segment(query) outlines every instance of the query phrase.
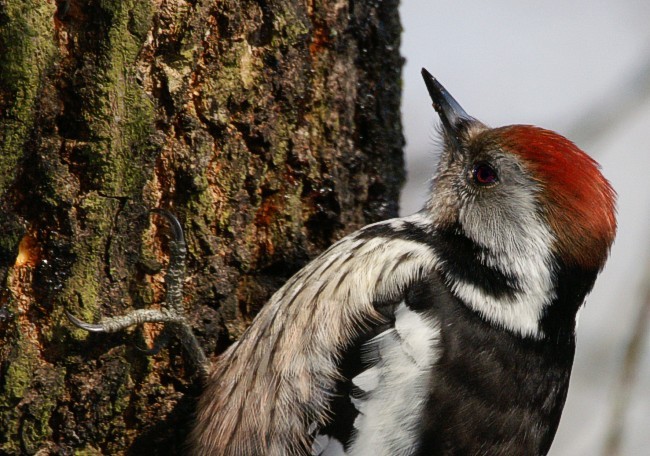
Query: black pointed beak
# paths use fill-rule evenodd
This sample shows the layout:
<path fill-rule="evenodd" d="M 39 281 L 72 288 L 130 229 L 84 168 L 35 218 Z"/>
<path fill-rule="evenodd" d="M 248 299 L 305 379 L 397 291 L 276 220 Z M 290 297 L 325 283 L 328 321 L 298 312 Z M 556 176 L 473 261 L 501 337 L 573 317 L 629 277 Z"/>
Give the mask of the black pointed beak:
<path fill-rule="evenodd" d="M 449 93 L 426 69 L 422 68 L 421 72 L 428 91 L 433 102 L 433 106 L 439 115 L 443 124 L 446 133 L 450 139 L 454 142 L 456 147 L 460 146 L 461 133 L 464 127 L 469 123 L 475 121 L 474 117 L 469 116 L 459 104 Z"/>

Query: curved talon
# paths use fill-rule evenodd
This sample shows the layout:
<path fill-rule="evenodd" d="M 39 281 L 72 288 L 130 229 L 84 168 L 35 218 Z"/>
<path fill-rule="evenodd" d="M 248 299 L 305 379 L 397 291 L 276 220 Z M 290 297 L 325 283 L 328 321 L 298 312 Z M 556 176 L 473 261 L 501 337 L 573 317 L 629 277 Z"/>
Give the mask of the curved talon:
<path fill-rule="evenodd" d="M 184 313 L 182 302 L 183 294 L 183 282 L 185 275 L 185 261 L 187 249 L 182 227 L 178 219 L 169 211 L 162 209 L 154 209 L 149 212 L 158 214 L 164 217 L 169 224 L 173 235 L 173 239 L 169 244 L 169 263 L 165 274 L 166 292 L 166 299 L 168 304 L 168 308 L 178 315 L 183 315 Z"/>
<path fill-rule="evenodd" d="M 71 322 L 77 326 L 83 329 L 94 332 L 99 332 L 114 333 L 130 327 L 140 325 L 144 323 L 169 323 L 184 324 L 185 320 L 183 316 L 172 312 L 168 312 L 152 309 L 136 309 L 125 315 L 109 318 L 105 318 L 98 324 L 88 324 L 78 319 L 68 312 L 66 312 Z"/>
<path fill-rule="evenodd" d="M 143 348 L 135 344 L 135 348 L 140 352 L 147 356 L 153 356 L 158 354 L 163 349 L 165 345 L 160 345 L 156 344 L 151 348 Z"/>
<path fill-rule="evenodd" d="M 152 356 L 157 354 L 165 347 L 166 347 L 169 342 L 170 338 L 167 330 L 165 328 L 154 340 L 153 347 L 149 348 L 142 348 L 136 345 L 136 348 L 141 352 L 142 352 L 148 356 Z"/>
<path fill-rule="evenodd" d="M 79 319 L 73 315 L 67 310 L 65 310 L 65 314 L 71 323 L 81 329 L 83 329 L 89 332 L 105 332 L 105 328 L 101 325 L 87 323 Z"/>
<path fill-rule="evenodd" d="M 152 209 L 148 212 L 159 215 L 166 219 L 169 224 L 175 241 L 181 243 L 185 244 L 184 233 L 182 227 L 179 221 L 174 214 L 167 210 L 163 209 Z"/>
<path fill-rule="evenodd" d="M 137 347 L 141 351 L 149 355 L 157 354 L 161 349 L 167 345 L 172 334 L 178 338 L 202 377 L 207 377 L 210 363 L 194 334 L 190 325 L 185 316 L 183 305 L 183 282 L 185 275 L 185 260 L 187 251 L 183 229 L 178 219 L 169 211 L 162 209 L 154 209 L 149 212 L 161 215 L 168 223 L 172 232 L 172 238 L 169 243 L 169 264 L 165 273 L 166 299 L 161 305 L 161 310 L 149 309 L 136 309 L 125 315 L 108 318 L 103 318 L 99 324 L 89 324 L 73 316 L 69 311 L 65 310 L 66 315 L 70 322 L 79 328 L 92 332 L 112 333 L 145 323 L 161 323 L 165 324 L 162 332 L 154 339 L 153 347 L 144 349 Z"/>

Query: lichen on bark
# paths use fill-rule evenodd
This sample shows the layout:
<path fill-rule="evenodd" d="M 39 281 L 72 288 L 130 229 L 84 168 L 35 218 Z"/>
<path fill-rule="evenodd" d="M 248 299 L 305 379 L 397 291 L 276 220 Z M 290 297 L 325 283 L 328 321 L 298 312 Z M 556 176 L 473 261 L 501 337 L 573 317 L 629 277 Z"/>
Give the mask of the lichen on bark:
<path fill-rule="evenodd" d="M 53 41 L 51 24 L 53 19 L 55 8 L 51 2 L 44 2 L 37 0 L 5 0 L 0 7 L 0 69 L 0 110 L 2 118 L 0 125 L 0 152 L 4 158 L 0 161 L 0 196 L 4 193 L 15 176 L 14 171 L 22 154 L 22 150 L 28 138 L 35 115 L 39 93 L 42 89 L 43 75 L 49 68 L 56 53 L 56 48 Z"/>
<path fill-rule="evenodd" d="M 0 10 L 0 116 L 0 209 L 0 430 L 0 454 L 107 454 L 180 453 L 199 388 L 176 343 L 151 358 L 138 351 L 161 329 L 153 325 L 123 334 L 90 336 L 72 328 L 64 318 L 65 309 L 89 321 L 136 307 L 155 306 L 165 297 L 161 271 L 166 261 L 166 226 L 146 211 L 157 206 L 171 210 L 183 222 L 189 250 L 185 305 L 206 351 L 215 357 L 238 337 L 267 299 L 292 273 L 342 235 L 370 222 L 396 215 L 398 191 L 403 179 L 399 106 L 400 73 L 398 4 L 395 0 L 350 2 L 225 0 L 220 2 L 174 0 L 150 1 L 128 0 L 50 1 L 4 0 Z"/>

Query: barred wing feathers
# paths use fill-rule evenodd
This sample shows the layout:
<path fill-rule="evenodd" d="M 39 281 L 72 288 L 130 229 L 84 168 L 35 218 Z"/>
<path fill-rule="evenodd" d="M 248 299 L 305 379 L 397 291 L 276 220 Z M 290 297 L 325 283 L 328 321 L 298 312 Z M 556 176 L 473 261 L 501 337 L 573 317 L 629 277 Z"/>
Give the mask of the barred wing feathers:
<path fill-rule="evenodd" d="M 315 434 L 331 419 L 329 404 L 336 391 L 337 381 L 341 380 L 340 362 L 346 352 L 362 334 L 387 320 L 375 307 L 376 302 L 399 302 L 408 286 L 434 269 L 435 257 L 431 249 L 424 243 L 400 234 L 407 225 L 422 223 L 420 214 L 406 219 L 395 219 L 371 225 L 339 241 L 291 278 L 269 301 L 239 341 L 220 357 L 199 403 L 194 431 L 190 440 L 197 455 L 301 455 L 311 453 Z"/>

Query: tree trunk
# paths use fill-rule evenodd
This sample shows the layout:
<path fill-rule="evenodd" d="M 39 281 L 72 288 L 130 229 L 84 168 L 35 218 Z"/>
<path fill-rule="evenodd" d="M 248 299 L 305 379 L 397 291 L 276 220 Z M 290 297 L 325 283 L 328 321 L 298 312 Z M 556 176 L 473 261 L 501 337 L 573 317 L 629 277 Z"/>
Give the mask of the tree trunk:
<path fill-rule="evenodd" d="M 150 208 L 167 208 L 181 220 L 188 242 L 188 277 L 185 284 L 185 305 L 195 331 L 209 356 L 215 357 L 238 338 L 267 298 L 293 273 L 333 241 L 365 224 L 396 215 L 398 192 L 403 180 L 402 141 L 399 108 L 400 73 L 398 1 L 232 0 L 209 2 L 194 0 L 2 0 L 0 10 L 0 454 L 180 454 L 200 384 L 177 343 L 150 357 L 137 348 L 148 346 L 161 327 L 154 324 L 123 333 L 89 335 L 68 323 L 64 309 L 89 322 L 137 308 L 156 308 L 164 298 L 163 266 L 167 261 L 167 227 L 158 217 L 147 215 Z"/>

